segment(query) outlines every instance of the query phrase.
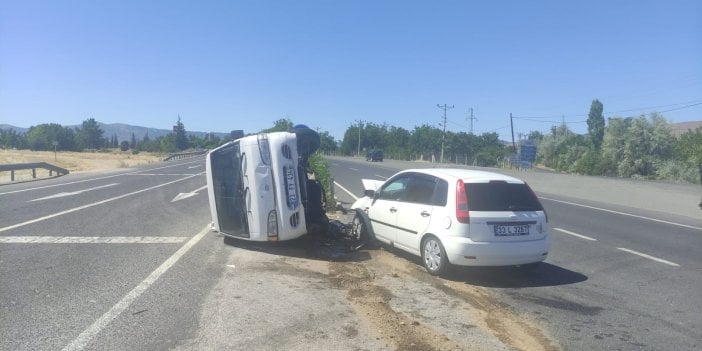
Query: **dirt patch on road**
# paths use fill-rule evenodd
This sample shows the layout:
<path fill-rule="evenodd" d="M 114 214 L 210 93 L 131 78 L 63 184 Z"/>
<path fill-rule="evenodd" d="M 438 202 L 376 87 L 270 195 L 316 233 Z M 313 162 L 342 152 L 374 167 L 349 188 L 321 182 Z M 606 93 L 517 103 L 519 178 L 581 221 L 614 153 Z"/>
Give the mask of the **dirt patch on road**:
<path fill-rule="evenodd" d="M 415 279 L 432 285 L 446 294 L 457 298 L 470 305 L 469 312 L 471 321 L 484 331 L 494 336 L 504 344 L 518 350 L 538 350 L 553 351 L 561 349 L 542 330 L 542 328 L 532 321 L 516 313 L 510 306 L 495 299 L 486 289 L 459 282 L 451 281 L 431 276 L 425 272 L 418 266 L 409 261 L 382 250 L 378 250 L 373 256 L 373 261 L 385 267 L 394 276 L 406 279 Z"/>
<path fill-rule="evenodd" d="M 400 313 L 394 311 L 387 303 L 394 297 L 389 290 L 374 284 L 374 276 L 364 265 L 356 263 L 345 263 L 331 262 L 330 267 L 330 278 L 334 286 L 348 291 L 348 299 L 358 311 L 359 316 L 367 322 L 372 329 L 378 332 L 377 338 L 393 344 L 399 350 L 465 350 L 465 348 L 453 342 L 446 336 Z"/>

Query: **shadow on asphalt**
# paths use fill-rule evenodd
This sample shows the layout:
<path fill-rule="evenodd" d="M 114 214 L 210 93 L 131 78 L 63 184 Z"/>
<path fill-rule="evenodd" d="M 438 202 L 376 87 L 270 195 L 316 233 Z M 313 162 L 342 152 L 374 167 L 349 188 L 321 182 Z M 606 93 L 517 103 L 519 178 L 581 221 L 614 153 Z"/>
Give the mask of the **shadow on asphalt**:
<path fill-rule="evenodd" d="M 543 261 L 541 264 L 534 268 L 512 267 L 454 267 L 444 278 L 449 280 L 463 282 L 473 285 L 492 288 L 515 288 L 555 286 L 579 283 L 588 280 L 587 276 Z"/>
<path fill-rule="evenodd" d="M 588 280 L 588 276 L 545 262 L 531 268 L 511 266 L 501 267 L 477 267 L 453 266 L 441 277 L 444 279 L 482 287 L 497 288 L 514 288 L 537 287 L 555 286 L 579 283 Z M 379 247 L 397 256 L 405 259 L 417 265 L 418 272 L 430 276 L 423 267 L 421 258 L 385 244 L 380 244 Z"/>
<path fill-rule="evenodd" d="M 328 235 L 312 235 L 308 234 L 294 240 L 274 242 L 258 242 L 233 239 L 225 237 L 224 243 L 234 247 L 276 255 L 317 260 L 341 262 L 360 262 L 370 260 L 371 256 L 368 252 L 357 249 L 360 244 L 356 241 L 347 238 Z"/>

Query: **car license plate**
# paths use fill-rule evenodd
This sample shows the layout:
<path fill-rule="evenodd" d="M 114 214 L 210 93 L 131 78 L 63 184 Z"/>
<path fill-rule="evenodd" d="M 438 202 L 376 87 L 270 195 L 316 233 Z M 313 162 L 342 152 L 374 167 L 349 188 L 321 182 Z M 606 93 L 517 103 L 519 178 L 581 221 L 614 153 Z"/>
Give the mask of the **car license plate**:
<path fill-rule="evenodd" d="M 285 175 L 286 175 L 285 180 L 286 189 L 287 201 L 288 206 L 292 209 L 296 209 L 298 205 L 298 199 L 296 185 L 295 173 L 293 168 L 289 167 L 284 167 Z"/>
<path fill-rule="evenodd" d="M 529 224 L 521 224 L 519 225 L 494 225 L 494 231 L 496 236 L 516 236 L 529 235 Z"/>

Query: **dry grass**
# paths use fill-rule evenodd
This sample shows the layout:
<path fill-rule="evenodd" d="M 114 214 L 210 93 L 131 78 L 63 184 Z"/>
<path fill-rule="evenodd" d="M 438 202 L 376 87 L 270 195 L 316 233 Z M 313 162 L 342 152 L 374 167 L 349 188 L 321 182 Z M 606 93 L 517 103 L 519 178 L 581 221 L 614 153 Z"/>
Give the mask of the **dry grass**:
<path fill-rule="evenodd" d="M 58 152 L 54 159 L 54 152 L 46 151 L 11 150 L 0 150 L 0 164 L 23 163 L 46 162 L 59 167 L 67 169 L 72 173 L 92 171 L 102 171 L 120 168 L 128 168 L 136 165 L 160 162 L 162 155 L 142 152 L 134 156 L 130 151 L 124 152 L 119 151 L 99 152 Z M 32 179 L 32 170 L 15 171 L 15 181 L 24 181 Z M 10 182 L 10 172 L 0 172 L 0 184 Z M 49 177 L 49 170 L 37 169 L 37 178 L 42 178 Z"/>

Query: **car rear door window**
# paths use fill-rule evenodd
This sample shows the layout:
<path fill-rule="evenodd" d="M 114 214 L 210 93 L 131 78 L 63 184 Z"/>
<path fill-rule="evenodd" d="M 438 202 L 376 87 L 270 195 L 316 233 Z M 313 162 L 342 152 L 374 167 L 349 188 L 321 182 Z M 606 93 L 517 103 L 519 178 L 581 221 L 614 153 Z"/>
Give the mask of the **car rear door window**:
<path fill-rule="evenodd" d="M 487 183 L 467 183 L 466 189 L 470 211 L 542 211 L 543 207 L 527 184 L 509 183 L 502 181 L 492 181 Z"/>
<path fill-rule="evenodd" d="M 431 204 L 436 184 L 436 180 L 434 178 L 421 176 L 412 176 L 407 184 L 402 201 L 423 204 Z"/>

